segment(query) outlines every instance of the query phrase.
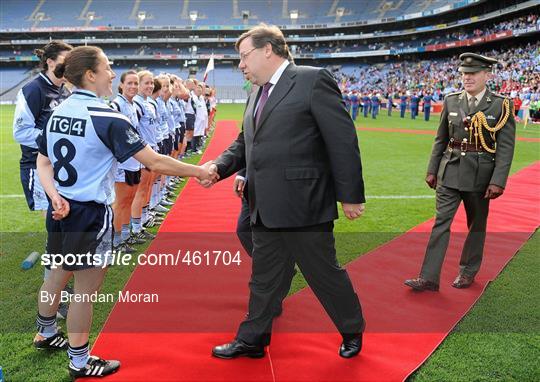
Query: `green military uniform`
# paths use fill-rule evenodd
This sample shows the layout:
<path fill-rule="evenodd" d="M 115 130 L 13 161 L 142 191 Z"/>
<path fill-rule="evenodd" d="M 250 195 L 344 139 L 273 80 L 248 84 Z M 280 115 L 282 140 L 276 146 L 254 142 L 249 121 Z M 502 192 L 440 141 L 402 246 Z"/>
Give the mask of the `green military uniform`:
<path fill-rule="evenodd" d="M 512 102 L 505 97 L 491 92 L 487 88 L 485 94 L 476 104 L 470 103 L 465 91 L 450 94 L 445 98 L 442 113 L 427 172 L 437 176 L 436 199 L 436 217 L 419 277 L 438 285 L 441 269 L 450 238 L 450 226 L 461 201 L 463 201 L 466 212 L 469 232 L 462 252 L 460 264 L 460 274 L 472 277 L 478 272 L 482 259 L 489 206 L 489 199 L 484 198 L 487 187 L 492 184 L 505 188 L 513 156 L 515 141 L 515 123 Z M 460 56 L 461 62 L 460 71 L 471 72 L 488 69 L 496 60 L 470 53 L 465 53 Z"/>

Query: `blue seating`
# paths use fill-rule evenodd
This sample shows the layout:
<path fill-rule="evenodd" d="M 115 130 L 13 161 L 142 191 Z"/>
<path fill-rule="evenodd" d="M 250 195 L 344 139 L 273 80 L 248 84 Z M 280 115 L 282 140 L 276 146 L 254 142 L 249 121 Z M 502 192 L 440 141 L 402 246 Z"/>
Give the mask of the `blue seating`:
<path fill-rule="evenodd" d="M 188 0 L 182 1 L 160 0 L 123 0 L 112 3 L 108 0 L 93 0 L 85 13 L 86 0 L 47 0 L 37 8 L 40 3 L 36 0 L 2 0 L 0 19 L 1 29 L 40 27 L 79 27 L 87 25 L 96 26 L 127 27 L 142 26 L 211 26 L 226 25 L 230 26 L 253 25 L 263 22 L 279 25 L 289 25 L 293 23 L 290 18 L 290 11 L 297 10 L 299 17 L 295 24 L 310 24 L 358 21 L 402 16 L 406 14 L 430 11 L 445 5 L 456 3 L 464 4 L 463 0 L 405 0 L 401 1 L 339 0 L 336 4 L 329 0 L 288 0 L 285 10 L 282 1 L 238 0 L 236 9 L 232 0 Z M 196 12 L 198 16 L 195 22 L 189 18 L 190 12 Z M 89 11 L 95 15 L 92 21 L 85 20 Z M 137 16 L 141 12 L 145 13 L 145 19 L 141 21 Z M 36 14 L 42 14 L 42 20 L 35 20 Z M 343 16 L 337 17 L 337 10 L 343 11 Z M 247 20 L 243 19 L 243 12 L 248 12 Z"/>

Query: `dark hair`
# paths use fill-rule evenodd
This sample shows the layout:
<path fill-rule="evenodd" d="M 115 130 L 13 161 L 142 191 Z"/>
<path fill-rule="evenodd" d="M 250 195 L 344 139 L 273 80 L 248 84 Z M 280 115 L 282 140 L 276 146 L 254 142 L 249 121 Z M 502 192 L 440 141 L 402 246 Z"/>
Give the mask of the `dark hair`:
<path fill-rule="evenodd" d="M 47 71 L 49 69 L 47 63 L 48 59 L 56 60 L 61 53 L 67 51 L 71 51 L 74 47 L 62 41 L 58 40 L 53 40 L 41 48 L 35 49 L 34 54 L 39 58 L 40 62 L 40 66 L 43 70 Z"/>
<path fill-rule="evenodd" d="M 104 53 L 99 47 L 93 46 L 81 46 L 75 48 L 67 54 L 64 63 L 57 66 L 54 72 L 55 76 L 59 78 L 65 77 L 69 82 L 77 87 L 82 87 L 83 78 L 87 70 L 95 72 L 99 63 L 99 56 Z"/>
<path fill-rule="evenodd" d="M 279 28 L 275 26 L 269 26 L 263 23 L 254 27 L 241 35 L 236 42 L 235 45 L 236 50 L 239 51 L 239 47 L 242 41 L 250 37 L 251 37 L 254 48 L 263 48 L 268 43 L 270 43 L 272 47 L 272 51 L 277 55 L 290 61 L 292 61 L 292 55 L 291 55 L 283 34 Z"/>
<path fill-rule="evenodd" d="M 134 70 L 129 70 L 127 71 L 122 73 L 121 78 L 120 76 L 120 81 L 122 84 L 124 83 L 127 76 L 130 75 L 136 75 L 137 77 L 137 72 Z M 122 90 L 120 86 L 118 86 L 118 91 L 121 95 L 122 94 Z"/>
<path fill-rule="evenodd" d="M 154 88 L 153 93 L 155 93 L 161 90 L 162 86 L 160 81 L 156 76 L 154 79 Z"/>

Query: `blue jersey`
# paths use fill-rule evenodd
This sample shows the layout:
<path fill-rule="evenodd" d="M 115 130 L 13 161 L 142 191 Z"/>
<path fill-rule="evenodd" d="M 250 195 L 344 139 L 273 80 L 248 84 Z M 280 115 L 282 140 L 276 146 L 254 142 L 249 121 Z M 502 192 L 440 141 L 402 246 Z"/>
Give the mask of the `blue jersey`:
<path fill-rule="evenodd" d="M 47 77 L 45 73 L 41 73 L 21 89 L 17 95 L 17 100 L 13 123 L 13 138 L 20 144 L 22 155 L 20 161 L 20 168 L 36 168 L 36 161 L 38 152 L 38 148 L 36 140 L 43 130 L 53 109 L 69 96 L 69 91 L 63 85 L 58 87 Z"/>
<path fill-rule="evenodd" d="M 350 97 L 351 103 L 353 107 L 358 107 L 360 102 L 359 98 L 356 94 L 352 94 Z"/>
<path fill-rule="evenodd" d="M 167 110 L 167 122 L 169 129 L 169 135 L 172 136 L 175 134 L 176 130 L 177 124 L 174 118 L 174 110 L 172 98 L 169 98 L 165 103 Z"/>
<path fill-rule="evenodd" d="M 142 139 L 152 147 L 157 149 L 157 141 L 156 137 L 157 133 L 157 122 L 156 110 L 149 101 L 150 97 L 144 98 L 140 95 L 136 95 L 133 100 L 137 112 L 138 120 L 138 130 L 140 134 Z"/>
<path fill-rule="evenodd" d="M 346 105 L 350 105 L 350 99 L 348 94 L 347 93 L 343 93 L 342 95 L 343 101 L 344 101 Z"/>
<path fill-rule="evenodd" d="M 173 109 L 173 117 L 177 126 L 181 125 L 179 124 L 181 123 L 185 123 L 185 119 L 184 104 L 182 100 L 178 99 L 173 99 L 172 103 Z"/>
<path fill-rule="evenodd" d="M 423 97 L 424 105 L 424 107 L 431 107 L 432 97 L 431 95 L 427 95 Z"/>
<path fill-rule="evenodd" d="M 365 105 L 369 105 L 371 102 L 370 98 L 369 96 L 366 96 L 362 97 L 362 100 Z"/>
<path fill-rule="evenodd" d="M 168 138 L 169 134 L 169 129 L 167 121 L 168 117 L 167 115 L 168 111 L 164 101 L 160 96 L 155 101 L 157 109 L 158 123 L 158 134 L 157 138 L 158 142 L 160 142 Z"/>
<path fill-rule="evenodd" d="M 406 105 L 407 103 L 407 96 L 403 95 L 401 96 L 400 97 L 400 104 L 402 105 Z"/>
<path fill-rule="evenodd" d="M 374 95 L 371 99 L 371 102 L 373 106 L 378 107 L 379 105 L 379 98 L 375 96 Z"/>
<path fill-rule="evenodd" d="M 77 90 L 64 102 L 54 110 L 39 141 L 39 152 L 49 157 L 53 167 L 55 184 L 58 191 L 61 195 L 69 199 L 82 202 L 92 201 L 109 205 L 114 201 L 114 173 L 117 161 L 123 162 L 143 149 L 145 145 L 127 117 L 101 102 L 93 92 L 82 90 Z"/>
<path fill-rule="evenodd" d="M 412 96 L 411 99 L 411 106 L 413 106 L 417 107 L 419 102 L 419 97 L 417 96 Z"/>
<path fill-rule="evenodd" d="M 135 127 L 140 137 L 140 130 L 137 129 L 138 123 L 137 111 L 133 103 L 129 102 L 122 94 L 118 94 L 116 98 L 111 102 L 110 106 L 115 110 L 121 113 L 127 117 L 130 121 L 133 127 Z M 119 164 L 119 168 L 130 171 L 137 171 L 141 169 L 140 163 L 134 158 L 129 158 L 124 162 Z"/>

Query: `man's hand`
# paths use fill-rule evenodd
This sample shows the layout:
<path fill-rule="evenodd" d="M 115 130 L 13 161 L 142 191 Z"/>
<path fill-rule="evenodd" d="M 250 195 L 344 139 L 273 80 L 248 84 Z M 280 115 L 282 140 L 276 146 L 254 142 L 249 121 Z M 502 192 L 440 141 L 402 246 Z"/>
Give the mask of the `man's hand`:
<path fill-rule="evenodd" d="M 364 203 L 356 204 L 342 203 L 342 208 L 345 215 L 348 219 L 353 220 L 359 217 L 364 213 L 365 209 L 365 205 Z"/>
<path fill-rule="evenodd" d="M 206 188 L 209 188 L 219 180 L 219 176 L 217 170 L 217 166 L 212 162 L 210 161 L 200 166 L 201 170 L 201 174 L 197 179 L 200 185 Z"/>
<path fill-rule="evenodd" d="M 437 184 L 437 179 L 436 175 L 432 174 L 427 174 L 425 181 L 428 185 L 430 188 L 435 189 Z"/>
<path fill-rule="evenodd" d="M 238 197 L 243 198 L 243 194 L 245 185 L 245 179 L 244 179 L 237 177 L 234 179 L 233 190 Z"/>
<path fill-rule="evenodd" d="M 496 185 L 490 184 L 488 187 L 484 196 L 485 199 L 495 199 L 502 195 L 504 192 L 504 188 L 501 187 Z"/>
<path fill-rule="evenodd" d="M 70 210 L 70 206 L 68 201 L 63 198 L 59 195 L 57 195 L 51 199 L 51 201 L 53 209 L 52 214 L 52 218 L 55 220 L 61 220 L 67 216 L 69 214 Z"/>

